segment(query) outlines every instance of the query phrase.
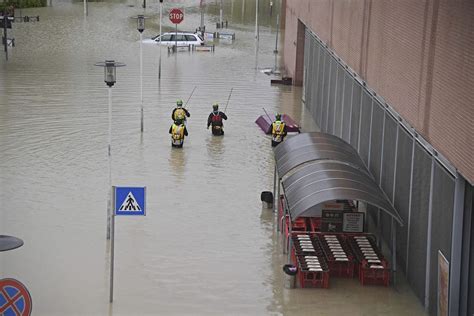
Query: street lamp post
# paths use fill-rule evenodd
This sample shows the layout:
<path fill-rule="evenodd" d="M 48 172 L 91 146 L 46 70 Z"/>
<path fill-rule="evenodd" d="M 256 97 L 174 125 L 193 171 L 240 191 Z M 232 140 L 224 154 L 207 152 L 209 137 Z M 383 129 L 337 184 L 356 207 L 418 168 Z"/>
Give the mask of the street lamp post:
<path fill-rule="evenodd" d="M 111 225 L 112 201 L 111 202 L 112 188 L 112 179 L 111 156 L 112 127 L 112 88 L 116 81 L 116 67 L 121 67 L 125 66 L 125 64 L 111 60 L 107 60 L 104 62 L 100 62 L 95 64 L 95 66 L 104 67 L 104 81 L 107 85 L 109 89 L 108 90 L 108 158 L 109 180 L 108 200 L 107 211 L 107 239 L 110 239 L 111 229 L 110 230 Z"/>
<path fill-rule="evenodd" d="M 160 6 L 159 4 L 160 12 L 159 30 L 159 36 L 160 34 L 159 41 L 159 48 L 160 52 L 159 57 L 159 63 L 158 78 L 160 81 L 161 77 L 161 52 L 162 50 L 161 45 L 162 27 L 162 6 L 163 0 L 160 0 Z"/>
<path fill-rule="evenodd" d="M 137 30 L 139 31 L 140 35 L 140 67 L 140 90 L 141 112 L 141 133 L 143 133 L 144 129 L 144 119 L 143 98 L 143 52 L 142 48 L 143 32 L 145 29 L 145 19 L 148 18 L 143 15 L 139 15 L 136 17 L 132 17 L 137 20 Z"/>
<path fill-rule="evenodd" d="M 255 26 L 255 38 L 258 43 L 259 40 L 259 26 L 258 22 L 259 8 L 259 0 L 256 0 L 256 9 Z"/>

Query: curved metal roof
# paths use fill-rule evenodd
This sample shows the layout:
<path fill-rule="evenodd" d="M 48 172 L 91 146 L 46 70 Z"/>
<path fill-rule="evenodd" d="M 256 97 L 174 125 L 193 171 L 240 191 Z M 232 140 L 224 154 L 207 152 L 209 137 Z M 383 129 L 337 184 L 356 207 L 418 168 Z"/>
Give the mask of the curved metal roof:
<path fill-rule="evenodd" d="M 395 219 L 402 226 L 403 220 L 384 193 L 371 176 L 357 152 L 352 146 L 341 139 L 333 135 L 315 132 L 301 134 L 287 139 L 274 149 L 276 164 L 280 179 L 293 169 L 299 167 L 295 172 L 287 177 L 282 183 L 291 217 L 295 218 L 311 214 L 317 206 L 324 202 L 343 199 L 364 201 L 381 209 Z"/>
<path fill-rule="evenodd" d="M 373 205 L 381 209 L 391 216 L 401 225 L 403 225 L 403 221 L 397 211 L 388 200 L 383 192 L 374 181 L 373 179 L 353 166 L 336 161 L 321 161 L 303 167 L 282 182 L 283 187 L 291 216 L 293 218 L 304 216 L 306 212 L 310 212 L 314 207 L 324 202 L 342 199 L 363 201 Z"/>
<path fill-rule="evenodd" d="M 352 146 L 336 136 L 317 132 L 311 133 L 304 133 L 288 138 L 274 149 L 275 158 L 279 177 L 282 178 L 291 170 L 296 167 L 305 163 L 316 160 L 339 160 L 355 166 L 360 169 L 366 172 L 366 168 L 358 153 Z"/>

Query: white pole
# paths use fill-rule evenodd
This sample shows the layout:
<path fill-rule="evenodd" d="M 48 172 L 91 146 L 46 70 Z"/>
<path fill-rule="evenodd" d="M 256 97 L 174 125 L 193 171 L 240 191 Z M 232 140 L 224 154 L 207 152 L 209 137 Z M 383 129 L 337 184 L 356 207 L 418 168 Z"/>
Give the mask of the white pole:
<path fill-rule="evenodd" d="M 84 15 L 87 16 L 88 15 L 87 8 L 87 0 L 85 0 L 83 1 L 84 9 Z"/>
<path fill-rule="evenodd" d="M 110 239 L 110 232 L 111 210 L 111 194 L 112 178 L 112 174 L 111 153 L 112 131 L 112 87 L 109 87 L 108 90 L 108 126 L 108 159 L 109 179 L 108 194 L 107 217 L 107 239 Z"/>
<path fill-rule="evenodd" d="M 274 68 L 274 72 L 278 71 L 277 70 L 277 66 L 278 48 L 278 44 L 279 26 L 279 14 L 277 14 L 276 32 L 275 48 L 274 51 L 275 57 Z"/>
<path fill-rule="evenodd" d="M 259 37 L 258 22 L 259 0 L 257 0 L 256 3 L 256 10 L 255 29 L 255 69 L 258 69 L 258 60 L 259 42 Z"/>
<path fill-rule="evenodd" d="M 143 35 L 140 31 L 140 90 L 141 110 L 141 133 L 143 133 L 144 129 L 144 118 L 143 99 L 143 59 L 142 40 Z"/>
<path fill-rule="evenodd" d="M 201 16 L 200 28 L 201 32 L 204 32 L 204 14 L 202 2 L 201 2 L 200 6 Z"/>
<path fill-rule="evenodd" d="M 223 21 L 223 5 L 222 1 L 224 0 L 221 0 L 220 3 L 220 26 L 222 29 Z"/>
<path fill-rule="evenodd" d="M 111 243 L 111 248 L 110 267 L 110 289 L 109 302 L 112 303 L 113 301 L 114 272 L 114 241 L 115 221 L 115 214 L 112 214 L 111 220 L 112 222 L 111 236 L 112 234 Z M 114 210 L 115 208 L 115 192 L 114 193 Z M 110 189 L 111 191 L 116 191 L 111 187 Z"/>
<path fill-rule="evenodd" d="M 159 46 L 160 51 L 159 58 L 159 77 L 157 78 L 161 79 L 161 46 L 162 27 L 162 4 L 160 1 L 160 33 Z"/>
<path fill-rule="evenodd" d="M 275 47 L 274 53 L 277 54 L 278 52 L 278 44 L 279 28 L 279 14 L 277 14 L 276 28 L 276 32 Z"/>
<path fill-rule="evenodd" d="M 257 42 L 259 39 L 258 21 L 259 5 L 259 0 L 257 0 L 256 3 L 256 12 L 255 29 L 255 38 Z"/>

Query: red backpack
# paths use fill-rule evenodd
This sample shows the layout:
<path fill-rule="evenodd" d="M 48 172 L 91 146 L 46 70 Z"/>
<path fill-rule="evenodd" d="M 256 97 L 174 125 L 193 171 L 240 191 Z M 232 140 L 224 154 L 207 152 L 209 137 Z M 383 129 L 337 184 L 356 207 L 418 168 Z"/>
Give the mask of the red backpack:
<path fill-rule="evenodd" d="M 211 120 L 213 124 L 218 124 L 218 125 L 222 124 L 222 117 L 219 112 L 218 114 L 213 113 L 212 119 Z"/>

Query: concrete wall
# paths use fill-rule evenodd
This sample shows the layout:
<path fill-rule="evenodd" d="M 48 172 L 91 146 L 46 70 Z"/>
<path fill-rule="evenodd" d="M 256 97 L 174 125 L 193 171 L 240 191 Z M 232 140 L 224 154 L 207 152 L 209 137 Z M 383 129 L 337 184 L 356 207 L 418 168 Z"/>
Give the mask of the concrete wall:
<path fill-rule="evenodd" d="M 299 21 L 309 28 L 323 40 L 379 94 L 392 106 L 426 139 L 449 160 L 469 182 L 474 183 L 474 0 L 396 0 L 286 0 L 285 21 L 284 63 L 288 76 L 294 77 L 295 84 L 302 84 L 301 60 L 305 49 L 301 49 L 301 27 L 298 33 Z"/>

